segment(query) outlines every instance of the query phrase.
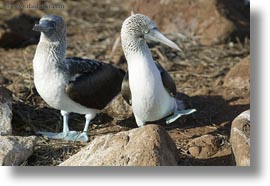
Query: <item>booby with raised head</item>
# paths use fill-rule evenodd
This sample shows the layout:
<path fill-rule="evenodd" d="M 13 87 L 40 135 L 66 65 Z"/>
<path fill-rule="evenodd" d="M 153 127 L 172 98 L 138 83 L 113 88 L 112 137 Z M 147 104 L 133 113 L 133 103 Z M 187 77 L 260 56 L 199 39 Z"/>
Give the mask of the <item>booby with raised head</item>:
<path fill-rule="evenodd" d="M 56 109 L 61 110 L 61 114 L 63 117 L 63 132 L 59 133 L 43 132 L 38 132 L 41 134 L 54 139 L 61 139 L 79 141 L 88 141 L 87 131 L 91 120 L 121 91 L 121 85 L 125 72 L 122 70 L 105 63 L 89 59 L 84 59 L 75 57 L 65 58 L 66 48 L 66 25 L 61 17 L 54 15 L 46 15 L 41 18 L 38 24 L 34 25 L 33 30 L 36 31 L 41 32 L 40 40 L 37 46 L 36 52 L 33 60 L 34 78 L 34 83 L 39 94 L 47 104 Z M 72 112 L 85 115 L 85 125 L 82 133 L 75 131 L 70 131 L 68 125 L 69 112 Z"/>
<path fill-rule="evenodd" d="M 196 111 L 195 109 L 179 110 L 178 101 L 175 97 L 176 95 L 176 86 L 169 74 L 159 63 L 153 60 L 150 50 L 147 45 L 146 40 L 149 40 L 159 42 L 177 50 L 181 49 L 173 42 L 164 36 L 157 28 L 156 24 L 151 19 L 144 15 L 140 14 L 134 14 L 126 19 L 123 23 L 121 31 L 121 37 L 123 50 L 128 64 L 128 70 L 124 78 L 122 85 L 122 90 L 121 92 L 123 97 L 132 107 L 136 122 L 138 126 L 143 126 L 147 122 L 157 121 L 165 118 L 167 124 L 171 123 L 183 115 L 187 115 Z"/>

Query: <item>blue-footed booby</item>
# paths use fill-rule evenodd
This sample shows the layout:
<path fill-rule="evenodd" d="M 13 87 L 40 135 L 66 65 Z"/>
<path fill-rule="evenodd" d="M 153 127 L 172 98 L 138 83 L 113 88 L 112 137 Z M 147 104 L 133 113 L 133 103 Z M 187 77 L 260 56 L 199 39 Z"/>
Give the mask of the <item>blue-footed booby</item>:
<path fill-rule="evenodd" d="M 147 45 L 146 40 L 150 40 L 162 43 L 177 50 L 181 49 L 173 42 L 165 37 L 157 28 L 154 22 L 146 16 L 141 14 L 135 14 L 127 18 L 123 23 L 121 31 L 121 38 L 123 50 L 128 64 L 128 70 L 123 80 L 121 93 L 123 97 L 132 107 L 136 122 L 139 127 L 143 126 L 148 122 L 157 121 L 165 118 L 167 124 L 171 123 L 183 115 L 191 114 L 196 111 L 195 109 L 183 110 L 177 109 L 179 108 L 178 101 L 175 97 L 176 95 L 176 86 L 169 74 L 159 63 L 153 60 L 150 50 Z"/>
<path fill-rule="evenodd" d="M 122 70 L 105 63 L 89 59 L 84 59 L 75 57 L 65 58 L 66 48 L 66 25 L 61 17 L 54 15 L 46 15 L 41 18 L 38 24 L 34 25 L 33 30 L 36 31 L 41 32 L 40 40 L 37 46 L 36 52 L 33 60 L 34 78 L 34 83 L 39 94 L 47 104 L 56 109 L 61 110 L 61 114 L 63 117 L 63 132 L 59 133 L 43 132 L 38 132 L 41 134 L 50 138 L 57 139 L 61 139 L 79 141 L 88 141 L 87 130 L 92 119 L 120 92 L 122 82 L 125 72 Z M 74 131 L 70 131 L 68 125 L 69 112 L 72 112 L 85 115 L 85 126 L 82 133 Z"/>

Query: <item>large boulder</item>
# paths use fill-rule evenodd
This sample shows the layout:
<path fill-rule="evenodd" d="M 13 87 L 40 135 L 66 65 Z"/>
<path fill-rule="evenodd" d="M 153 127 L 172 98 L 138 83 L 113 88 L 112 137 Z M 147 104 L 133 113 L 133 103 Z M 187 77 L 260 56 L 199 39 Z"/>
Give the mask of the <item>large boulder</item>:
<path fill-rule="evenodd" d="M 178 154 L 176 146 L 174 142 L 168 134 L 165 129 L 160 126 L 156 125 L 146 125 L 146 126 L 115 134 L 110 134 L 98 137 L 92 141 L 89 145 L 84 148 L 79 152 L 61 164 L 59 166 L 176 166 L 178 161 Z"/>
<path fill-rule="evenodd" d="M 11 123 L 12 119 L 12 92 L 7 89 L 3 87 L 0 87 L 0 136 L 5 135 L 11 135 L 12 131 L 12 127 Z"/>
<path fill-rule="evenodd" d="M 26 160 L 32 155 L 34 146 L 36 141 L 36 137 L 34 136 L 27 137 L 15 136 L 0 136 L 0 166 L 17 166 L 19 165 Z"/>
<path fill-rule="evenodd" d="M 237 166 L 250 166 L 250 110 L 248 110 L 242 113 L 233 120 L 231 128 L 231 135 L 230 140 L 232 148 L 234 159 Z"/>

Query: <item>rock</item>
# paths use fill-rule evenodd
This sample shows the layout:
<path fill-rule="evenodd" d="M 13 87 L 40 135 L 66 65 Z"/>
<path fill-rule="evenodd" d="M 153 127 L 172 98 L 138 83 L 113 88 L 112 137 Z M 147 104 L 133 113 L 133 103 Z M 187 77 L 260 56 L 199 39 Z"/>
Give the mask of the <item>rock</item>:
<path fill-rule="evenodd" d="M 231 135 L 230 140 L 232 148 L 234 158 L 237 166 L 250 166 L 250 110 L 248 110 L 242 113 L 233 120 L 231 128 Z"/>
<path fill-rule="evenodd" d="M 10 135 L 12 132 L 12 127 L 11 123 L 12 119 L 12 93 L 7 89 L 3 87 L 0 87 L 0 136 L 5 135 Z"/>
<path fill-rule="evenodd" d="M 79 152 L 61 164 L 59 166 L 176 166 L 178 159 L 178 154 L 176 146 L 174 142 L 168 134 L 165 129 L 160 126 L 156 125 L 146 125 L 146 126 L 115 134 L 110 134 L 98 137 L 92 141 L 89 145 L 84 148 Z"/>
<path fill-rule="evenodd" d="M 132 115 L 132 107 L 126 103 L 121 94 L 120 94 L 114 99 L 113 99 L 111 103 L 106 107 L 105 112 L 109 113 L 109 114 L 125 116 L 127 117 Z"/>
<path fill-rule="evenodd" d="M 193 157 L 201 159 L 206 159 L 216 154 L 222 145 L 224 139 L 220 136 L 206 135 L 202 135 L 204 136 L 198 137 L 194 139 L 188 143 L 188 151 Z"/>
<path fill-rule="evenodd" d="M 33 148 L 35 144 L 36 138 L 35 136 L 26 137 L 14 136 L 0 136 L 0 166 L 17 166 L 19 165 L 26 160 L 31 156 L 33 152 Z"/>
<path fill-rule="evenodd" d="M 224 80 L 224 86 L 226 87 L 242 89 L 243 88 L 248 88 L 249 90 L 250 84 L 250 56 L 248 56 L 244 58 L 231 69 L 225 77 Z"/>
<path fill-rule="evenodd" d="M 209 0 L 205 1 L 199 0 L 190 1 L 182 0 L 137 0 L 135 1 L 131 1 L 131 6 L 135 13 L 141 13 L 146 15 L 153 19 L 156 23 L 161 31 L 167 33 L 182 33 L 185 35 L 189 35 L 192 33 L 197 37 L 200 44 L 206 45 L 210 45 L 225 39 L 235 30 L 235 24 L 223 14 L 220 10 L 219 6 L 220 2 L 217 0 Z"/>

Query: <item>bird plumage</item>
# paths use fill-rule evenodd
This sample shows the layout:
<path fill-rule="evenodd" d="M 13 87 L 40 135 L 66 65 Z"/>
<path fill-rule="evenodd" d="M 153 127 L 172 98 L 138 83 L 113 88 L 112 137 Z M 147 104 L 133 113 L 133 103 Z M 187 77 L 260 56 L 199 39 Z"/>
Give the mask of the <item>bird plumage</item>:
<path fill-rule="evenodd" d="M 71 77 L 74 73 L 75 78 L 71 79 L 65 89 L 66 92 L 69 97 L 76 102 L 84 106 L 101 110 L 120 92 L 121 88 L 121 83 L 123 79 L 125 72 L 112 66 L 112 65 L 92 60 L 87 59 L 75 58 L 66 58 L 65 60 L 69 70 Z"/>
<path fill-rule="evenodd" d="M 164 87 L 171 96 L 175 97 L 176 95 L 176 86 L 173 79 L 172 78 L 169 74 L 161 65 L 158 61 L 154 61 L 156 65 L 160 72 L 161 77 Z M 130 105 L 132 105 L 132 101 L 130 88 L 129 83 L 128 71 L 127 71 L 123 80 L 121 90 L 121 94 L 126 102 Z"/>
<path fill-rule="evenodd" d="M 138 126 L 143 126 L 146 122 L 159 120 L 169 115 L 173 115 L 170 121 L 174 121 L 178 117 L 186 113 L 185 112 L 179 113 L 178 111 L 177 102 L 175 98 L 176 88 L 173 80 L 170 76 L 160 64 L 154 62 L 150 50 L 146 44 L 146 40 L 150 40 L 163 43 L 175 49 L 180 50 L 178 46 L 159 32 L 155 23 L 145 15 L 140 14 L 136 14 L 127 18 L 123 23 L 121 31 L 122 46 L 128 65 L 128 73 L 122 85 L 122 92 L 123 96 L 132 106 L 135 118 Z M 131 94 L 131 98 L 127 95 Z"/>
<path fill-rule="evenodd" d="M 77 140 L 87 141 L 88 139 L 86 134 L 89 123 L 95 116 L 102 109 L 120 92 L 122 80 L 124 76 L 124 71 L 109 64 L 93 60 L 74 57 L 70 58 L 65 58 L 66 48 L 66 27 L 62 18 L 54 15 L 46 15 L 40 19 L 39 23 L 34 26 L 33 30 L 42 32 L 36 51 L 33 62 L 34 72 L 34 80 L 36 88 L 41 97 L 52 107 L 60 110 L 64 118 L 64 122 L 63 133 L 59 134 L 53 134 L 45 133 L 45 135 L 55 138 L 63 138 L 69 140 Z M 82 138 L 74 131 L 69 131 L 68 126 L 68 114 L 72 112 L 86 115 L 86 122 Z"/>

